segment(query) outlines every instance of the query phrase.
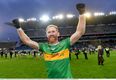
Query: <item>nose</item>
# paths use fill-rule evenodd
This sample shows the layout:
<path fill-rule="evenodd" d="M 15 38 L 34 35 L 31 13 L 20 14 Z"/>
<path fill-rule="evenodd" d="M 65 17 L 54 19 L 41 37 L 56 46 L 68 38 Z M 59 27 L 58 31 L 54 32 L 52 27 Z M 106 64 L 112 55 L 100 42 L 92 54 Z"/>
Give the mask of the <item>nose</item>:
<path fill-rule="evenodd" d="M 54 35 L 56 33 L 52 31 L 51 30 L 50 35 Z"/>
<path fill-rule="evenodd" d="M 52 32 L 47 34 L 48 36 L 52 36 L 54 34 Z"/>

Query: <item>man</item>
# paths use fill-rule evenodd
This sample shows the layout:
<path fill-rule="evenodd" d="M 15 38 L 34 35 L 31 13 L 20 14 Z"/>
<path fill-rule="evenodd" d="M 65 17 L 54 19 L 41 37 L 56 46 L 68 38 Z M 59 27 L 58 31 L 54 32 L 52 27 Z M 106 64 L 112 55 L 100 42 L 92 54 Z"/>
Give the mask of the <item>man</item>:
<path fill-rule="evenodd" d="M 1 54 L 1 58 L 3 58 L 3 53 L 4 55 L 3 49 L 2 47 L 0 54 Z"/>
<path fill-rule="evenodd" d="M 110 48 L 108 47 L 105 48 L 106 56 L 109 57 L 110 57 Z"/>
<path fill-rule="evenodd" d="M 44 51 L 44 59 L 46 63 L 48 75 L 48 78 L 71 78 L 72 76 L 70 68 L 69 55 L 69 47 L 79 40 L 79 39 L 85 32 L 86 20 L 84 15 L 85 11 L 85 5 L 81 3 L 82 4 L 77 4 L 76 7 L 79 12 L 80 16 L 79 14 L 79 21 L 77 27 L 76 32 L 69 37 L 59 42 L 58 40 L 58 36 L 60 35 L 58 28 L 56 25 L 51 25 L 47 26 L 46 30 L 47 40 L 48 38 L 48 43 L 38 43 L 34 41 L 31 40 L 24 32 L 20 26 L 19 21 L 17 19 L 13 20 L 14 25 L 17 29 L 17 31 L 19 35 L 19 36 L 23 43 L 37 50 L 40 49 L 43 53 Z"/>
<path fill-rule="evenodd" d="M 99 45 L 98 48 L 98 65 L 103 65 L 104 60 L 103 55 L 103 49 L 101 45 Z"/>
<path fill-rule="evenodd" d="M 88 55 L 86 48 L 83 48 L 82 51 L 86 60 L 88 60 L 88 58 L 87 53 Z"/>
<path fill-rule="evenodd" d="M 73 51 L 73 47 L 70 47 L 69 52 L 69 57 L 70 61 L 72 56 L 71 55 Z"/>
<path fill-rule="evenodd" d="M 75 48 L 75 54 L 77 59 L 79 59 L 78 55 L 81 53 L 79 49 L 80 48 Z"/>
<path fill-rule="evenodd" d="M 11 58 L 12 58 L 13 52 L 13 48 L 11 48 L 9 49 L 10 57 Z"/>
<path fill-rule="evenodd" d="M 7 58 L 8 50 L 9 49 L 5 48 L 4 49 L 5 58 Z"/>

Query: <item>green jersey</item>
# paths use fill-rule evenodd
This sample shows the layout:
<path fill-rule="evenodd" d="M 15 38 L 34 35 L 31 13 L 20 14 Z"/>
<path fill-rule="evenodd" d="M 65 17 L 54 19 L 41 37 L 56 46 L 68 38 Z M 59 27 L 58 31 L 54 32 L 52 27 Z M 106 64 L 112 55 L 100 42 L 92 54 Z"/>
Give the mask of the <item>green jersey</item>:
<path fill-rule="evenodd" d="M 51 45 L 47 43 L 41 43 L 39 44 L 39 48 L 43 53 L 44 51 L 44 61 L 45 59 L 48 74 L 48 78 L 72 78 L 72 76 L 70 68 L 69 53 L 70 42 L 70 38 L 67 38 L 61 41 L 57 44 L 55 45 Z"/>

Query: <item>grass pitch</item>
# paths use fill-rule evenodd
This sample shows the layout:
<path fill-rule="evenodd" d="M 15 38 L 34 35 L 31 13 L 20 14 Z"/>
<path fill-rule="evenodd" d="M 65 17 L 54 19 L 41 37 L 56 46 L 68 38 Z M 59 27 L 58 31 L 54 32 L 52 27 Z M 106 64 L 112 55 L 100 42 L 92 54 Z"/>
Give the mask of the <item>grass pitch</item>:
<path fill-rule="evenodd" d="M 82 53 L 79 55 L 79 59 L 77 60 L 75 55 L 74 54 L 73 52 L 72 54 L 71 65 L 72 75 L 73 73 L 73 78 L 116 78 L 116 51 L 111 51 L 111 53 L 110 57 L 106 57 L 106 53 L 104 53 L 104 59 L 105 59 L 103 67 L 102 65 L 98 65 L 97 58 L 97 53 L 93 54 L 88 54 L 88 60 L 86 60 L 84 59 L 84 55 Z M 0 58 L 0 78 L 47 78 L 46 68 L 45 65 L 43 58 L 38 56 L 37 58 L 32 57 L 31 55 L 26 55 L 28 56 L 19 56 L 15 58 L 14 56 L 11 60 L 8 56 L 7 60 L 6 58 Z"/>

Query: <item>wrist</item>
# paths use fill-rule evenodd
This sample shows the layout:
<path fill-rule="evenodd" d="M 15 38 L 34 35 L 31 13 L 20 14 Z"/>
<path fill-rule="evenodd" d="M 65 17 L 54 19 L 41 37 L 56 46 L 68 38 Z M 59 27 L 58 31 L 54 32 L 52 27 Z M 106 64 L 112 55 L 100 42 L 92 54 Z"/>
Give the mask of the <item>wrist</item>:
<path fill-rule="evenodd" d="M 85 18 L 86 17 L 85 14 L 81 14 L 80 13 L 79 18 Z"/>
<path fill-rule="evenodd" d="M 84 12 L 83 14 L 79 14 L 79 17 L 84 16 L 85 16 Z"/>
<path fill-rule="evenodd" d="M 17 30 L 22 30 L 21 26 L 20 28 L 17 28 Z"/>

